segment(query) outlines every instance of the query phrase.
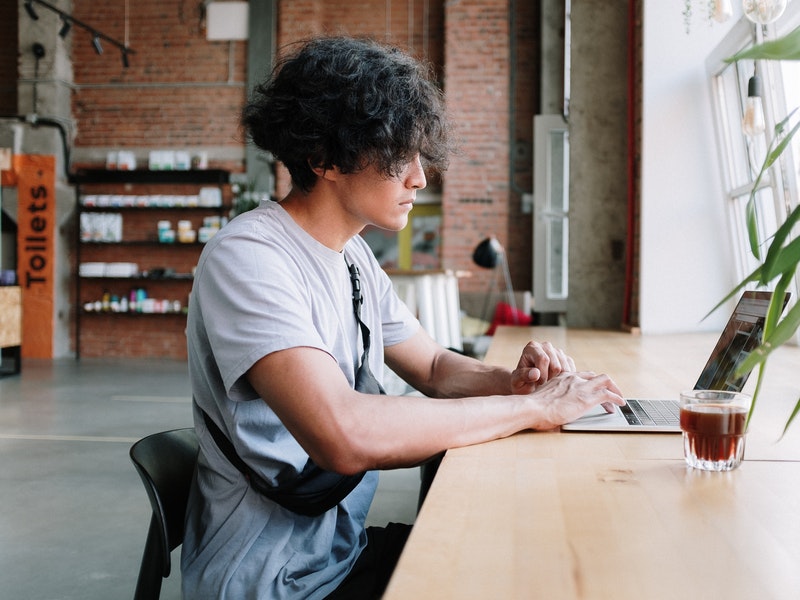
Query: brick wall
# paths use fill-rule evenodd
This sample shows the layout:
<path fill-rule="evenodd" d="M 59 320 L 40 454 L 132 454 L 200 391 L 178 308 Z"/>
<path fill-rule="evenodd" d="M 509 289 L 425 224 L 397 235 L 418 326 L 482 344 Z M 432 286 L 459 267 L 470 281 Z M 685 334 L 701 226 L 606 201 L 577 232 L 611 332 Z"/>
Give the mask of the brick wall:
<path fill-rule="evenodd" d="M 371 0 L 364 2 L 323 2 L 319 0 L 291 1 L 281 0 L 278 9 L 277 40 L 278 49 L 299 40 L 322 34 L 340 34 L 369 36 L 389 42 L 406 49 L 419 58 L 430 62 L 440 75 L 444 70 L 444 3 L 440 0 L 411 0 L 407 2 L 386 2 L 382 0 Z M 276 193 L 279 198 L 288 192 L 290 185 L 288 172 L 280 168 L 277 174 Z"/>
<path fill-rule="evenodd" d="M 187 356 L 186 339 L 185 335 L 186 319 L 182 314 L 135 314 L 125 315 L 103 314 L 82 315 L 82 322 L 85 327 L 85 333 L 81 339 L 81 357 L 145 357 L 178 359 L 185 360 Z"/>
<path fill-rule="evenodd" d="M 129 44 L 136 52 L 130 56 L 130 68 L 123 68 L 119 50 L 109 43 L 103 43 L 104 54 L 96 55 L 89 33 L 73 27 L 72 52 L 76 90 L 73 99 L 73 111 L 77 124 L 76 147 L 128 147 L 243 146 L 237 121 L 245 95 L 246 63 L 246 42 L 211 42 L 206 40 L 204 19 L 198 3 L 187 3 L 176 0 L 143 0 L 131 5 L 127 26 Z M 442 3 L 423 0 L 403 3 L 374 0 L 359 2 L 279 1 L 278 14 L 278 46 L 319 33 L 343 33 L 388 39 L 439 65 L 443 64 Z M 124 12 L 116 0 L 74 0 L 73 15 L 121 42 L 125 42 L 126 28 Z M 427 15 L 422 9 L 430 4 Z"/>
<path fill-rule="evenodd" d="M 520 194 L 531 191 L 531 159 L 532 117 L 538 106 L 538 3 L 503 0 L 412 0 L 408 2 L 364 1 L 278 0 L 277 47 L 320 33 L 342 33 L 387 39 L 434 63 L 440 74 L 460 138 L 461 154 L 455 157 L 442 185 L 444 219 L 442 257 L 445 268 L 471 270 L 475 276 L 461 281 L 462 293 L 482 296 L 491 273 L 475 266 L 470 259 L 474 248 L 485 236 L 496 235 L 507 249 L 514 286 L 518 289 L 531 288 L 531 218 L 521 213 Z M 241 149 L 243 144 L 238 127 L 239 110 L 245 99 L 246 43 L 207 42 L 199 4 L 173 0 L 143 0 L 132 4 L 128 22 L 129 44 L 135 51 L 128 69 L 123 69 L 118 50 L 106 43 L 104 55 L 96 56 L 87 33 L 73 29 L 72 54 L 76 87 L 72 107 L 77 126 L 76 148 L 85 150 L 104 147 L 157 148 L 206 146 Z M 73 15 L 121 41 L 125 39 L 124 11 L 117 0 L 73 0 Z M 153 318 L 135 322 L 146 340 L 150 326 L 158 331 L 164 321 Z M 242 162 L 219 161 L 210 156 L 212 166 L 242 171 Z M 276 194 L 280 195 L 288 190 L 288 176 L 279 170 Z M 109 353 L 106 342 L 99 339 L 94 346 L 103 354 Z M 132 352 L 137 345 L 132 343 L 112 352 Z"/>
<path fill-rule="evenodd" d="M 531 218 L 521 212 L 521 194 L 532 191 L 532 116 L 538 106 L 537 80 L 538 40 L 538 3 L 501 0 L 474 0 L 455 3 L 428 2 L 430 12 L 426 18 L 423 14 L 423 1 L 417 0 L 412 4 L 393 2 L 388 16 L 385 2 L 360 3 L 280 2 L 278 19 L 278 46 L 322 32 L 335 33 L 366 34 L 389 39 L 437 65 L 441 73 L 449 107 L 459 128 L 461 154 L 454 159 L 443 183 L 443 267 L 473 271 L 473 277 L 461 281 L 461 290 L 467 294 L 485 290 L 491 273 L 479 269 L 471 261 L 472 250 L 487 235 L 496 235 L 507 249 L 514 284 L 517 289 L 529 289 L 531 285 Z M 285 172 L 278 172 L 278 196 L 288 191 L 289 181 Z M 508 117 L 513 102 L 515 110 L 513 118 Z"/>
<path fill-rule="evenodd" d="M 449 106 L 460 127 L 463 153 L 455 159 L 442 185 L 445 216 L 442 244 L 444 267 L 471 270 L 475 276 L 461 281 L 462 297 L 472 293 L 480 305 L 491 273 L 475 268 L 470 258 L 473 247 L 486 235 L 495 234 L 507 248 L 513 282 L 517 289 L 531 288 L 531 215 L 521 213 L 520 195 L 532 190 L 531 122 L 539 107 L 539 14 L 543 0 L 277 0 L 277 45 L 322 33 L 368 34 L 391 40 L 434 62 L 439 67 Z M 130 69 L 123 69 L 119 50 L 104 42 L 105 54 L 96 56 L 87 33 L 76 26 L 64 41 L 57 38 L 59 23 L 53 15 L 33 26 L 22 8 L 22 0 L 0 3 L 0 110 L 15 114 L 18 93 L 21 112 L 31 112 L 32 41 L 41 41 L 48 50 L 39 75 L 39 112 L 67 119 L 66 98 L 71 92 L 74 140 L 73 166 L 98 166 L 109 148 L 210 148 L 211 165 L 238 171 L 243 170 L 243 142 L 237 125 L 246 87 L 246 42 L 207 42 L 200 0 L 144 0 L 129 2 L 128 43 L 137 52 L 130 57 Z M 572 35 L 583 40 L 572 52 L 592 58 L 586 71 L 590 74 L 625 42 L 624 23 L 625 2 L 572 4 L 575 11 L 582 8 L 587 31 Z M 125 3 L 115 0 L 53 0 L 56 5 L 122 42 L 126 36 Z M 575 131 L 574 143 L 590 149 L 574 166 L 620 181 L 627 175 L 620 168 L 609 169 L 593 144 Z M 617 74 L 600 83 L 581 81 L 581 73 L 573 70 L 573 94 L 585 90 L 588 111 L 593 107 L 592 99 L 626 84 Z M 638 255 L 627 268 L 629 302 L 624 321 L 638 323 Z M 581 272 L 571 262 L 571 278 L 606 283 L 609 265 Z M 571 289 L 569 293 L 586 298 L 593 311 L 609 312 L 609 301 L 598 301 L 594 294 Z M 638 197 L 638 153 L 631 163 L 632 195 Z M 575 257 L 598 255 L 584 244 L 575 250 Z M 640 102 L 641 71 L 635 73 L 635 103 Z M 605 203 L 590 185 L 587 203 Z M 615 12 L 610 29 L 598 18 L 609 11 Z M 570 319 L 586 311 L 583 305 L 570 305 Z M 627 244 L 638 245 L 634 229 Z M 638 147 L 638 128 L 629 141 Z M 285 192 L 286 178 L 279 182 L 278 193 Z M 637 111 L 632 126 L 639 128 L 640 115 Z M 634 45 L 640 61 L 641 38 Z M 589 111 L 585 124 L 597 123 Z M 642 0 L 636 0 L 637 14 L 641 15 Z M 75 70 L 60 68 L 68 60 Z M 641 33 L 640 15 L 636 23 L 637 36 Z M 601 42 L 591 27 L 600 28 Z"/>
<path fill-rule="evenodd" d="M 204 18 L 199 4 L 171 0 L 142 0 L 131 4 L 128 22 L 128 44 L 136 53 L 129 56 L 130 68 L 123 68 L 120 51 L 111 44 L 103 41 L 104 54 L 98 56 L 91 44 L 91 34 L 76 27 L 72 30 L 72 57 L 76 90 L 73 96 L 73 114 L 77 126 L 76 146 L 80 148 L 94 147 L 189 148 L 200 146 L 242 147 L 242 141 L 238 129 L 238 114 L 245 97 L 246 42 L 206 41 Z M 125 11 L 117 0 L 74 0 L 73 16 L 121 42 L 126 40 Z M 242 165 L 222 165 L 212 157 L 212 166 L 241 169 Z"/>
<path fill-rule="evenodd" d="M 476 276 L 464 282 L 464 289 L 483 290 L 489 274 L 476 270 L 470 259 L 473 247 L 485 236 L 495 234 L 508 250 L 515 288 L 529 289 L 531 252 L 530 216 L 520 213 L 520 195 L 531 190 L 531 120 L 537 106 L 538 3 L 503 0 L 472 0 L 455 3 L 419 0 L 404 3 L 370 0 L 363 2 L 282 1 L 278 3 L 277 46 L 325 32 L 375 36 L 393 41 L 437 65 L 443 76 L 448 104 L 460 128 L 462 155 L 454 160 L 444 182 L 443 264 L 446 268 L 474 270 Z M 87 32 L 74 32 L 72 47 L 76 84 L 73 105 L 78 131 L 76 146 L 167 147 L 205 145 L 242 146 L 237 119 L 244 97 L 246 44 L 206 41 L 203 22 L 197 7 L 175 0 L 144 0 L 135 4 L 128 19 L 129 43 L 136 51 L 125 70 L 116 50 L 107 43 L 102 57 L 95 54 Z M 115 0 L 74 0 L 74 15 L 121 41 L 125 39 L 124 14 Z M 288 177 L 278 174 L 278 196 L 288 191 Z M 516 110 L 510 121 L 509 113 L 512 103 Z"/>
<path fill-rule="evenodd" d="M 446 72 L 445 87 L 449 108 L 458 127 L 461 155 L 453 161 L 445 179 L 443 191 L 443 263 L 447 268 L 472 270 L 476 276 L 462 281 L 461 291 L 473 291 L 485 288 L 488 273 L 475 266 L 471 260 L 472 250 L 484 238 L 494 234 L 504 246 L 508 246 L 509 200 L 510 191 L 509 170 L 510 161 L 509 126 L 510 35 L 507 0 L 467 0 L 446 5 L 445 36 L 447 41 L 445 54 Z"/>

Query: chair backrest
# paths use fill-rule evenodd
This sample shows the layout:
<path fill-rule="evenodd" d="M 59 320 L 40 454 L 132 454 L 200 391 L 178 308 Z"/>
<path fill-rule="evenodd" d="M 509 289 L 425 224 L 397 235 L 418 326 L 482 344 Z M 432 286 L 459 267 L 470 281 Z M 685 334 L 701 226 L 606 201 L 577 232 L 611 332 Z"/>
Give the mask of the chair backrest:
<path fill-rule="evenodd" d="M 170 552 L 182 544 L 184 533 L 184 520 L 188 498 L 197 460 L 198 443 L 194 428 L 186 428 L 152 434 L 136 442 L 130 449 L 130 457 L 145 487 L 152 509 L 151 523 L 141 565 L 135 598 L 159 598 L 162 578 L 169 576 L 171 569 Z"/>

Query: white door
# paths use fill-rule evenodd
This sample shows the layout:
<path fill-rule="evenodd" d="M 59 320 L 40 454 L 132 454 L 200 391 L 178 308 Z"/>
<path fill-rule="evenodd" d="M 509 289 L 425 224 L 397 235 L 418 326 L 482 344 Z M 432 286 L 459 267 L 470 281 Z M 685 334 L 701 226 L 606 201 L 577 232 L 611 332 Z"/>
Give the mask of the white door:
<path fill-rule="evenodd" d="M 534 117 L 534 202 L 533 225 L 533 284 L 534 308 L 535 312 L 565 313 L 568 295 L 569 195 L 569 147 L 568 126 L 561 115 L 540 115 Z"/>

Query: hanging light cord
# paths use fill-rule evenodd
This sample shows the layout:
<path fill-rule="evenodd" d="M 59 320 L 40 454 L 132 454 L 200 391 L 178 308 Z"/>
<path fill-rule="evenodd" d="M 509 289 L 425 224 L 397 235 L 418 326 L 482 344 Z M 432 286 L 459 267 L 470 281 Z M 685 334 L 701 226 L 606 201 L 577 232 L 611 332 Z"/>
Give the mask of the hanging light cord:
<path fill-rule="evenodd" d="M 126 1 L 125 38 L 125 42 L 120 42 L 89 25 L 75 18 L 71 15 L 52 5 L 44 0 L 25 0 L 25 8 L 31 18 L 38 21 L 38 16 L 34 8 L 34 4 L 41 6 L 59 15 L 64 22 L 77 26 L 89 32 L 92 36 L 92 42 L 96 50 L 98 49 L 100 39 L 104 40 L 116 47 L 122 52 L 123 64 L 127 67 L 127 55 L 131 54 L 135 54 L 135 50 L 128 46 L 127 0 Z M 97 52 L 102 54 L 102 49 Z"/>
<path fill-rule="evenodd" d="M 127 49 L 129 45 L 129 0 L 125 0 L 125 9 L 124 32 L 124 48 Z"/>

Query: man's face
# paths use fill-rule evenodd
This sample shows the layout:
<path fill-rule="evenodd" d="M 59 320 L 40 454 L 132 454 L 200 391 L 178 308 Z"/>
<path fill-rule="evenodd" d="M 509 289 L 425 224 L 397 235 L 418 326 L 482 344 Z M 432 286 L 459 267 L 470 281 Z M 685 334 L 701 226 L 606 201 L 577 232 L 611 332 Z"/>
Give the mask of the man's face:
<path fill-rule="evenodd" d="M 426 186 L 427 182 L 418 154 L 404 168 L 396 177 L 388 178 L 371 166 L 357 173 L 341 176 L 341 199 L 343 208 L 366 225 L 373 225 L 386 230 L 398 231 L 407 225 L 409 215 L 416 197 L 416 192 Z"/>

